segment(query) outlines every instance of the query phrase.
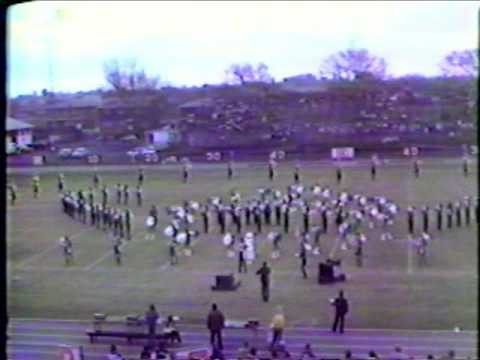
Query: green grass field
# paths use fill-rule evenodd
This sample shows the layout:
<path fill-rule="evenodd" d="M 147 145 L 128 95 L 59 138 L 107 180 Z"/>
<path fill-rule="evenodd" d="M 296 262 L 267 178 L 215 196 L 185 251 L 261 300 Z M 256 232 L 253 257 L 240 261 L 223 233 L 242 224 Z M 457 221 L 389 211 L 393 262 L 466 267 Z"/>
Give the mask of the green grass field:
<path fill-rule="evenodd" d="M 184 199 L 202 201 L 213 195 L 227 195 L 232 188 L 239 189 L 244 199 L 253 195 L 257 188 L 269 186 L 265 167 L 243 164 L 231 182 L 227 181 L 224 167 L 194 168 L 191 184 L 180 184 L 178 169 L 146 168 L 144 208 L 137 208 L 133 196 L 130 201 L 135 217 L 134 239 L 125 246 L 124 264 L 120 267 L 115 264 L 111 252 L 111 244 L 103 232 L 71 219 L 62 213 L 56 187 L 56 173 L 41 175 L 41 193 L 39 199 L 33 199 L 31 192 L 31 175 L 9 175 L 8 181 L 14 181 L 20 190 L 17 205 L 7 209 L 8 310 L 11 317 L 62 318 L 90 319 L 94 311 L 117 315 L 143 313 L 149 303 L 155 303 L 162 314 L 173 313 L 195 322 L 203 320 L 212 302 L 216 302 L 229 319 L 260 318 L 264 323 L 269 320 L 276 305 L 283 305 L 290 325 L 311 325 L 328 327 L 333 314 L 328 301 L 341 287 L 352 304 L 347 326 L 358 328 L 447 329 L 459 326 L 465 329 L 477 329 L 478 229 L 474 221 L 469 227 L 455 228 L 441 232 L 431 231 L 434 239 L 430 248 L 428 268 L 417 268 L 415 256 L 409 272 L 406 240 L 406 217 L 402 212 L 393 228 L 396 239 L 390 242 L 381 242 L 379 230 L 370 230 L 364 251 L 366 256 L 363 268 L 357 269 L 352 251 L 338 251 L 343 260 L 343 269 L 350 277 L 348 282 L 332 286 L 321 286 L 316 283 L 317 264 L 323 257 L 309 256 L 309 280 L 301 277 L 299 259 L 293 256 L 298 247 L 293 234 L 296 226 L 301 224 L 300 218 L 292 220 L 291 235 L 282 242 L 282 256 L 276 260 L 270 259 L 271 243 L 265 239 L 268 229 L 260 238 L 259 255 L 247 274 L 237 275 L 243 283 L 237 292 L 211 292 L 214 274 L 236 272 L 236 258 L 228 258 L 213 220 L 210 234 L 201 236 L 195 243 L 193 257 L 181 256 L 179 264 L 173 268 L 168 265 L 167 242 L 162 233 L 168 219 L 163 210 L 164 206 L 180 204 Z M 459 200 L 466 195 L 477 195 L 477 166 L 468 178 L 462 176 L 460 165 L 431 160 L 424 163 L 421 179 L 414 179 L 410 166 L 387 166 L 379 169 L 376 182 L 372 182 L 367 168 L 356 167 L 346 168 L 341 189 L 367 195 L 384 195 L 396 201 L 401 207 Z M 302 171 L 302 182 L 308 186 L 317 181 L 336 190 L 334 168 L 306 163 Z M 253 273 L 267 259 L 274 270 L 270 304 L 261 303 L 259 281 Z M 144 221 L 151 204 L 158 204 L 161 213 L 159 232 L 155 241 L 144 241 Z M 103 181 L 111 187 L 118 182 L 135 186 L 137 169 L 133 168 L 129 171 L 99 171 Z M 67 269 L 57 239 L 65 234 L 71 234 L 75 251 L 75 264 Z M 92 172 L 65 172 L 67 187 L 72 189 L 87 188 L 91 184 Z M 293 180 L 293 164 L 281 164 L 274 187 L 283 191 Z M 323 249 L 330 250 L 335 242 L 334 228 L 330 226 L 328 236 L 322 238 Z M 431 228 L 435 228 L 435 218 L 431 215 Z M 314 217 L 311 222 L 313 227 L 320 220 Z M 201 219 L 197 219 L 197 228 L 202 229 Z M 416 224 L 420 228 L 420 215 Z"/>

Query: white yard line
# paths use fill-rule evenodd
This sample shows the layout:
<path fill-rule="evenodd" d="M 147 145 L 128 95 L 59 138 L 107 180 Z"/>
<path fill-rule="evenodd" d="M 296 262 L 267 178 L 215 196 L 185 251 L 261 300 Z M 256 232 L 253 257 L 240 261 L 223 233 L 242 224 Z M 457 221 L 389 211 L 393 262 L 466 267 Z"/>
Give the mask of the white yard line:
<path fill-rule="evenodd" d="M 113 254 L 113 249 L 105 253 L 99 258 L 90 264 L 81 269 L 87 271 L 91 270 L 97 265 Z M 127 240 L 120 248 L 120 250 L 122 250 L 129 244 L 133 242 L 136 243 L 140 241 L 140 240 L 133 241 L 135 240 L 133 239 L 137 236 L 140 238 L 146 231 L 144 230 L 139 232 L 139 233 L 132 237 L 132 240 Z"/>

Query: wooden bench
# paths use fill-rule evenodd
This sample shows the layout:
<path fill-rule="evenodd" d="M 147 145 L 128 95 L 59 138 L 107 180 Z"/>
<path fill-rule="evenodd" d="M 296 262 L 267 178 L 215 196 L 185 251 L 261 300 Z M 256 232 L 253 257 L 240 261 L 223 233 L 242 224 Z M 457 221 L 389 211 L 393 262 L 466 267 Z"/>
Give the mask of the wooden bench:
<path fill-rule="evenodd" d="M 96 338 L 101 337 L 122 338 L 126 338 L 128 343 L 130 343 L 132 339 L 149 339 L 150 335 L 146 333 L 130 332 L 122 331 L 100 330 L 102 331 L 96 330 L 87 330 L 86 333 L 89 337 L 91 343 L 93 343 Z M 154 339 L 163 341 L 167 344 L 167 335 L 163 334 L 155 334 Z"/>

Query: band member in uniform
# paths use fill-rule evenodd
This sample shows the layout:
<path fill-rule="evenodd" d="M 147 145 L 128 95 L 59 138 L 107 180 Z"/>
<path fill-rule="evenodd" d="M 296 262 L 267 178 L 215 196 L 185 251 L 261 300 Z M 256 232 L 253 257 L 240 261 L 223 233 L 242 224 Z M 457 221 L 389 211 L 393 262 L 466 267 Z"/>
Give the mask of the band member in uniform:
<path fill-rule="evenodd" d="M 202 207 L 201 214 L 203 221 L 204 234 L 208 234 L 209 230 L 209 217 L 208 212 L 209 214 L 209 208 L 208 204 L 207 204 Z"/>
<path fill-rule="evenodd" d="M 450 201 L 447 205 L 447 228 L 450 229 L 452 228 L 453 222 L 453 205 Z"/>
<path fill-rule="evenodd" d="M 144 178 L 144 173 L 142 168 L 140 168 L 138 173 L 137 184 L 137 188 L 138 188 L 143 186 Z"/>
<path fill-rule="evenodd" d="M 183 183 L 187 183 L 189 179 L 190 175 L 190 170 L 191 166 L 189 162 L 186 161 L 183 166 L 183 171 L 182 169 L 183 177 Z"/>
<path fill-rule="evenodd" d="M 105 184 L 102 190 L 102 207 L 105 208 L 107 206 L 108 202 L 108 195 L 109 195 L 107 186 Z"/>
<path fill-rule="evenodd" d="M 342 182 L 342 178 L 343 176 L 341 167 L 338 167 L 337 165 L 336 171 L 336 175 L 337 185 L 338 185 Z"/>
<path fill-rule="evenodd" d="M 426 206 L 422 208 L 423 222 L 423 232 L 425 233 L 429 233 L 429 208 L 430 207 Z"/>
<path fill-rule="evenodd" d="M 407 214 L 408 230 L 409 235 L 412 236 L 414 235 L 414 207 L 409 206 L 407 210 Z"/>
<path fill-rule="evenodd" d="M 40 181 L 39 176 L 34 176 L 32 180 L 32 184 L 33 196 L 34 198 L 38 198 L 39 191 L 40 185 Z"/>
<path fill-rule="evenodd" d="M 247 273 L 247 265 L 245 257 L 246 249 L 247 251 L 247 246 L 244 239 L 241 239 L 241 241 L 239 245 L 238 254 L 238 272 L 240 273 L 245 272 L 243 273 Z"/>
<path fill-rule="evenodd" d="M 265 224 L 269 226 L 271 225 L 271 216 L 272 210 L 270 202 L 267 201 L 264 205 L 264 212 Z"/>
<path fill-rule="evenodd" d="M 127 240 L 131 240 L 131 233 L 132 227 L 131 229 L 132 220 L 133 216 L 131 211 L 129 209 L 125 209 L 124 215 L 125 227 L 125 231 Z"/>
<path fill-rule="evenodd" d="M 261 285 L 262 297 L 262 298 L 264 302 L 268 302 L 269 301 L 269 297 L 270 277 L 271 271 L 267 264 L 267 262 L 263 262 L 263 264 L 261 268 L 255 273 L 260 276 Z"/>
<path fill-rule="evenodd" d="M 87 194 L 88 202 L 88 203 L 92 208 L 94 205 L 94 197 L 95 197 L 93 189 L 90 187 L 89 186 L 89 190 Z"/>
<path fill-rule="evenodd" d="M 63 192 L 64 188 L 64 176 L 61 172 L 58 176 L 58 181 L 57 179 L 58 187 L 58 191 L 59 193 Z"/>
<path fill-rule="evenodd" d="M 456 220 L 457 227 L 461 227 L 462 223 L 461 222 L 461 209 L 460 202 L 456 202 L 455 204 L 456 218 L 457 222 Z"/>
<path fill-rule="evenodd" d="M 61 239 L 61 244 L 63 247 L 63 252 L 65 260 L 65 265 L 69 265 L 73 263 L 73 245 L 69 237 L 65 235 L 65 237 Z"/>
<path fill-rule="evenodd" d="M 414 174 L 416 178 L 419 178 L 420 174 L 420 165 L 418 160 L 417 158 L 414 162 Z"/>
<path fill-rule="evenodd" d="M 262 229 L 262 223 L 261 219 L 260 212 L 261 211 L 258 205 L 254 207 L 253 212 L 253 219 L 255 224 L 257 228 L 257 233 L 261 233 Z"/>
<path fill-rule="evenodd" d="M 289 230 L 290 218 L 290 208 L 288 204 L 284 204 L 284 220 L 283 218 L 284 232 L 286 234 L 288 234 Z"/>
<path fill-rule="evenodd" d="M 276 163 L 272 158 L 269 162 L 269 167 L 268 165 L 269 171 L 269 180 L 272 181 L 274 180 L 275 174 Z"/>
<path fill-rule="evenodd" d="M 359 236 L 357 236 L 356 242 L 356 246 L 354 254 L 356 259 L 356 264 L 359 268 L 363 266 L 363 243 L 361 235 Z"/>
<path fill-rule="evenodd" d="M 426 256 L 427 258 L 427 248 L 428 242 L 430 238 L 428 234 L 423 232 L 421 236 L 418 240 L 417 250 L 418 258 L 418 262 L 419 266 L 422 266 L 427 265 Z"/>
<path fill-rule="evenodd" d="M 281 209 L 282 205 L 280 200 L 277 200 L 274 207 L 276 224 L 277 226 L 281 226 Z"/>
<path fill-rule="evenodd" d="M 177 244 L 174 237 L 169 242 L 169 255 L 170 265 L 173 265 L 171 266 L 178 264 L 178 258 L 176 248 Z"/>
<path fill-rule="evenodd" d="M 10 198 L 10 202 L 11 206 L 14 206 L 16 202 L 17 196 L 17 192 L 16 185 L 14 184 L 10 184 L 9 187 Z"/>
<path fill-rule="evenodd" d="M 470 225 L 471 217 L 470 206 L 471 208 L 471 201 L 469 197 L 466 197 L 464 202 L 465 218 L 465 222 L 468 227 Z"/>
<path fill-rule="evenodd" d="M 227 179 L 230 180 L 233 178 L 233 162 L 231 159 L 228 163 L 227 168 Z"/>
<path fill-rule="evenodd" d="M 137 186 L 136 191 L 137 206 L 140 207 L 142 207 L 143 199 L 142 188 L 141 186 Z"/>
<path fill-rule="evenodd" d="M 463 173 L 465 177 L 468 177 L 469 172 L 468 163 L 468 157 L 465 156 L 463 160 Z"/>
<path fill-rule="evenodd" d="M 326 207 L 323 207 L 321 211 L 322 225 L 322 229 L 324 234 L 326 234 L 328 230 L 328 216 Z"/>
<path fill-rule="evenodd" d="M 217 216 L 218 224 L 220 228 L 220 232 L 221 234 L 225 234 L 226 230 L 226 222 L 224 210 L 220 207 L 222 205 L 220 205 L 218 209 L 217 210 Z"/>
<path fill-rule="evenodd" d="M 309 232 L 310 230 L 310 208 L 308 204 L 309 203 L 306 203 L 303 210 L 303 218 L 304 232 Z"/>
<path fill-rule="evenodd" d="M 443 214 L 443 204 L 441 203 L 436 207 L 437 221 L 437 230 L 440 231 L 442 230 Z"/>
<path fill-rule="evenodd" d="M 123 203 L 124 205 L 128 205 L 129 197 L 129 189 L 127 184 L 126 183 L 123 187 L 123 201 L 124 199 Z"/>
<path fill-rule="evenodd" d="M 475 208 L 475 216 L 477 224 L 479 224 L 480 222 L 480 218 L 479 218 L 480 213 L 479 204 L 480 206 L 480 201 L 479 201 L 480 199 L 477 197 Z"/>
<path fill-rule="evenodd" d="M 122 196 L 122 188 L 121 184 L 118 183 L 116 186 L 116 200 L 117 204 L 121 204 Z"/>
<path fill-rule="evenodd" d="M 95 172 L 93 176 L 93 184 L 95 188 L 99 188 L 98 187 L 100 183 L 100 179 L 99 175 Z"/>
<path fill-rule="evenodd" d="M 308 278 L 306 270 L 307 260 L 307 253 L 306 244 L 304 240 L 302 239 L 300 246 L 299 258 L 301 259 L 301 271 L 304 279 L 306 279 Z"/>
<path fill-rule="evenodd" d="M 282 237 L 283 236 L 279 233 L 275 232 L 271 233 L 271 234 L 273 246 L 273 254 L 272 254 L 275 258 L 279 256 L 279 252 L 280 250 L 279 245 L 281 241 Z"/>
<path fill-rule="evenodd" d="M 251 222 L 251 219 L 252 207 L 251 203 L 247 203 L 245 207 L 245 222 L 246 226 L 250 226 Z"/>
<path fill-rule="evenodd" d="M 295 165 L 294 174 L 294 182 L 295 184 L 299 184 L 300 182 L 300 174 L 299 165 L 297 164 Z"/>
<path fill-rule="evenodd" d="M 118 238 L 114 240 L 113 247 L 114 256 L 116 264 L 120 266 L 122 263 L 122 259 L 121 240 L 122 239 Z"/>

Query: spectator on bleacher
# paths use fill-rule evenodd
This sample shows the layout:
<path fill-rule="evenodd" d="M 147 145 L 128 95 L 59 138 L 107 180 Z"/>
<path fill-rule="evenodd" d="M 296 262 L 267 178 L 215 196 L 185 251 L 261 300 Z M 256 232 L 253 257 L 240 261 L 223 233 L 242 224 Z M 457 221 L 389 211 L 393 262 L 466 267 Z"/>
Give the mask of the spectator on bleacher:
<path fill-rule="evenodd" d="M 176 329 L 175 322 L 172 315 L 168 315 L 167 321 L 162 332 L 169 338 L 167 339 L 173 343 L 176 341 L 176 342 L 181 343 L 182 341 L 179 331 Z"/>
<path fill-rule="evenodd" d="M 225 325 L 225 320 L 224 316 L 221 311 L 219 311 L 216 304 L 212 304 L 212 309 L 208 315 L 207 320 L 207 327 L 210 331 L 210 342 L 212 346 L 215 344 L 216 339 L 219 350 L 223 350 L 222 331 Z"/>
<path fill-rule="evenodd" d="M 118 352 L 115 345 L 113 343 L 110 348 L 110 352 L 107 356 L 107 360 L 125 360 L 123 356 Z"/>
<path fill-rule="evenodd" d="M 434 356 L 432 354 L 428 354 L 427 356 L 427 360 L 434 360 Z"/>
<path fill-rule="evenodd" d="M 143 360 L 147 360 L 151 359 L 151 350 L 149 346 L 147 345 L 145 345 L 142 350 L 142 351 L 140 355 L 140 359 Z"/>
<path fill-rule="evenodd" d="M 307 356 L 311 359 L 315 359 L 315 356 L 312 349 L 311 350 L 311 345 L 308 343 L 306 343 L 304 348 L 300 356 L 299 360 L 303 360 L 305 356 Z"/>
<path fill-rule="evenodd" d="M 237 350 L 238 354 L 237 357 L 238 360 L 248 359 L 249 357 L 249 343 L 246 341 L 244 341 L 241 347 Z"/>
<path fill-rule="evenodd" d="M 449 350 L 446 356 L 442 356 L 441 358 L 445 360 L 455 360 L 456 356 L 455 352 L 454 350 L 450 350 L 450 352 Z"/>
<path fill-rule="evenodd" d="M 257 349 L 254 347 L 252 347 L 249 352 L 249 359 L 253 360 L 257 360 L 258 358 L 257 353 Z"/>
<path fill-rule="evenodd" d="M 290 353 L 286 348 L 284 344 L 280 343 L 276 344 L 271 350 L 271 355 L 273 359 L 289 359 L 291 358 L 291 354 Z"/>
<path fill-rule="evenodd" d="M 393 353 L 386 357 L 387 359 L 392 360 L 406 360 L 410 359 L 410 358 L 407 354 L 403 352 L 402 348 L 400 346 L 396 346 Z"/>
<path fill-rule="evenodd" d="M 379 360 L 379 358 L 377 354 L 373 351 L 369 351 L 368 355 L 367 360 Z"/>
<path fill-rule="evenodd" d="M 271 325 L 272 331 L 272 340 L 270 346 L 272 349 L 276 344 L 276 343 L 282 340 L 283 331 L 284 329 L 286 320 L 285 319 L 282 308 L 278 306 L 274 315 L 272 319 Z"/>
<path fill-rule="evenodd" d="M 352 360 L 352 354 L 350 350 L 346 350 L 344 356 L 343 360 Z"/>

